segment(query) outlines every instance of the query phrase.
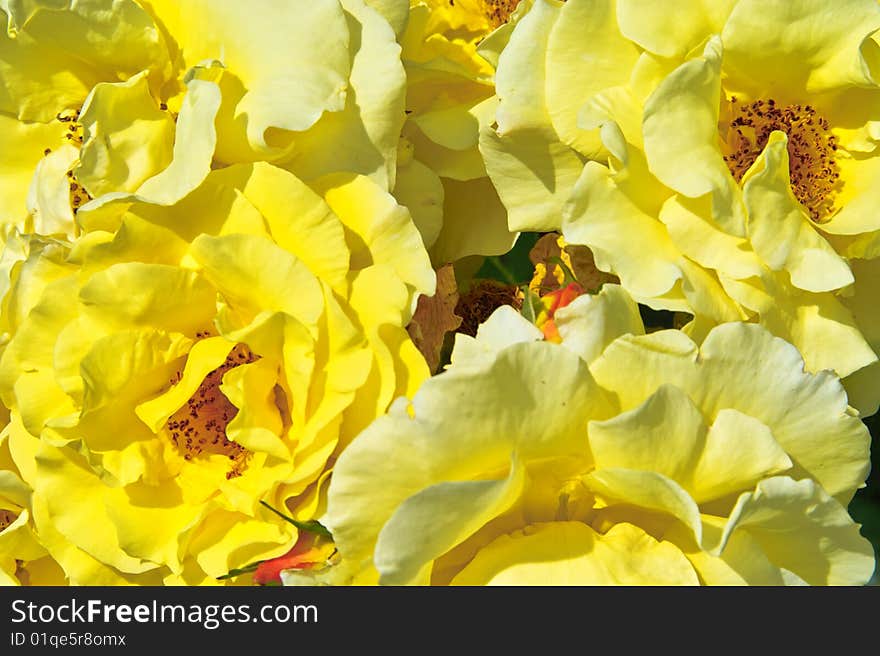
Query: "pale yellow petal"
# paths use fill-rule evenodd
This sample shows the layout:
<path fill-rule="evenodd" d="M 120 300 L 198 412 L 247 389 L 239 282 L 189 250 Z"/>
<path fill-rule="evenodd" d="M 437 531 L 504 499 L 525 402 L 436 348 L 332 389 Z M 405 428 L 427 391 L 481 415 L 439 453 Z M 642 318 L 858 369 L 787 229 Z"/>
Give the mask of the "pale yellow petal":
<path fill-rule="evenodd" d="M 692 484 L 688 486 L 697 502 L 701 503 L 749 488 L 763 477 L 779 473 L 792 467 L 792 461 L 774 438 L 770 428 L 757 419 L 731 408 L 727 408 L 719 411 L 706 436 L 704 448 L 692 472 Z"/>
<path fill-rule="evenodd" d="M 381 575 L 380 583 L 396 585 L 423 581 L 425 569 L 437 558 L 509 508 L 521 493 L 526 480 L 525 467 L 514 459 L 509 476 L 501 480 L 444 482 L 428 487 L 405 500 L 397 509 L 378 535 L 374 560 Z"/>
<path fill-rule="evenodd" d="M 829 496 L 811 480 L 795 481 L 787 477 L 774 477 L 760 482 L 755 491 L 741 496 L 732 512 L 722 538 L 722 546 L 733 532 L 746 531 L 758 542 L 765 553 L 774 564 L 789 570 L 808 583 L 814 585 L 864 585 L 872 575 L 874 567 L 874 555 L 872 545 L 859 534 L 859 525 L 852 520 L 843 506 Z"/>
<path fill-rule="evenodd" d="M 718 132 L 721 85 L 721 41 L 715 37 L 707 44 L 703 56 L 684 63 L 664 79 L 645 104 L 643 123 L 645 151 L 651 171 L 667 186 L 690 198 L 712 194 L 713 217 L 726 232 L 741 237 L 745 235 L 744 212 L 738 187 L 722 157 Z"/>
<path fill-rule="evenodd" d="M 568 243 L 589 245 L 600 270 L 613 272 L 621 278 L 621 285 L 634 295 L 641 297 L 656 297 L 668 292 L 683 274 L 677 265 L 680 255 L 662 224 L 635 205 L 616 185 L 609 169 L 595 162 L 587 162 L 564 211 L 562 233 Z"/>
<path fill-rule="evenodd" d="M 770 4 L 756 0 L 742 0 L 735 7 L 724 27 L 722 36 L 725 46 L 725 66 L 734 84 L 760 92 L 771 88 L 790 97 L 804 92 L 815 93 L 850 85 L 861 86 L 876 85 L 877 44 L 868 37 L 880 27 L 880 5 L 869 0 L 843 0 L 831 4 L 817 0 L 795 0 Z"/>
<path fill-rule="evenodd" d="M 773 130 L 764 150 L 743 178 L 743 196 L 748 212 L 749 239 L 756 252 L 771 269 L 778 270 L 784 268 L 790 272 L 792 285 L 808 291 L 819 292 L 842 288 L 853 282 L 853 275 L 846 263 L 814 228 L 802 205 L 795 198 L 790 186 L 788 140 L 784 132 Z"/>
<path fill-rule="evenodd" d="M 432 260 L 438 264 L 452 262 L 471 255 L 500 255 L 510 250 L 515 242 L 518 234 L 509 230 L 506 211 L 489 179 L 485 177 L 464 182 L 443 178 L 444 194 L 444 226 L 431 251 Z"/>
<path fill-rule="evenodd" d="M 707 198 L 691 199 L 676 195 L 669 198 L 660 211 L 659 218 L 665 225 L 673 242 L 685 254 L 701 266 L 718 271 L 731 278 L 740 279 L 760 275 L 761 263 L 747 239 L 731 235 L 720 228 L 711 218 L 711 201 Z"/>
<path fill-rule="evenodd" d="M 605 468 L 623 468 L 648 472 L 656 472 L 676 481 L 687 488 L 694 468 L 706 439 L 707 428 L 700 411 L 689 397 L 677 387 L 667 384 L 662 386 L 641 405 L 605 421 L 590 421 L 589 426 L 589 444 L 600 473 Z"/>
<path fill-rule="evenodd" d="M 590 367 L 601 386 L 614 392 L 624 409 L 635 407 L 664 383 L 674 383 L 691 397 L 706 417 L 714 421 L 720 410 L 731 408 L 758 420 L 770 428 L 773 436 L 791 458 L 799 475 L 808 475 L 818 480 L 829 493 L 846 502 L 865 479 L 869 439 L 865 425 L 848 410 L 846 395 L 838 379 L 830 372 L 806 373 L 800 353 L 795 347 L 772 335 L 764 328 L 752 324 L 729 323 L 712 329 L 700 349 L 679 331 L 662 331 L 639 337 L 630 336 L 617 339 Z"/>
<path fill-rule="evenodd" d="M 700 0 L 689 2 L 661 4 L 650 0 L 619 0 L 617 11 L 621 32 L 641 47 L 664 57 L 682 57 L 699 45 L 712 34 L 719 33 L 731 10 L 736 5 L 736 0 Z"/>
<path fill-rule="evenodd" d="M 378 533 L 405 499 L 438 482 L 486 478 L 488 473 L 507 470 L 513 451 L 523 460 L 582 451 L 585 421 L 606 405 L 600 391 L 595 388 L 582 360 L 555 344 L 538 342 L 511 345 L 480 368 L 453 369 L 427 380 L 415 395 L 408 413 L 407 403 L 393 405 L 388 415 L 379 418 L 354 440 L 338 459 L 329 493 L 328 510 L 322 521 L 330 528 L 343 557 L 359 564 L 370 558 Z M 563 398 L 550 392 L 557 388 L 566 390 Z M 380 488 L 374 484 L 378 474 L 384 481 Z M 435 447 L 440 434 L 445 447 Z M 394 460 L 386 457 L 393 444 Z"/>
<path fill-rule="evenodd" d="M 578 113 L 582 105 L 596 93 L 608 87 L 626 84 L 639 53 L 637 47 L 620 33 L 617 23 L 614 3 L 607 0 L 569 0 L 561 10 L 550 34 L 546 52 L 547 79 L 546 102 L 555 130 L 564 142 L 589 158 L 598 155 L 602 149 L 597 130 L 581 130 L 577 125 Z"/>
<path fill-rule="evenodd" d="M 510 231 L 545 231 L 556 230 L 561 227 L 564 204 L 571 194 L 583 168 L 583 159 L 570 147 L 559 142 L 558 137 L 550 126 L 539 129 L 523 129 L 501 134 L 490 128 L 481 131 L 480 150 L 485 160 L 487 172 L 508 212 L 507 220 Z"/>
<path fill-rule="evenodd" d="M 628 524 L 619 524 L 603 535 L 595 532 L 587 525 L 574 522 L 556 522 L 532 525 L 517 533 L 501 537 L 479 552 L 476 557 L 452 582 L 458 585 L 694 585 L 699 584 L 696 574 L 684 555 L 671 543 L 657 541 L 638 528 Z"/>
<path fill-rule="evenodd" d="M 426 247 L 430 249 L 436 241 L 443 227 L 444 188 L 441 180 L 432 169 L 412 158 L 406 165 L 400 165 L 397 170 L 395 186 L 392 193 L 399 203 L 408 209 Z"/>
<path fill-rule="evenodd" d="M 644 326 L 636 304 L 620 285 L 605 284 L 597 295 L 586 294 L 577 298 L 569 305 L 556 311 L 553 316 L 564 347 L 576 353 L 590 365 L 614 339 L 627 334 L 639 335 L 644 333 Z"/>
<path fill-rule="evenodd" d="M 696 503 L 683 487 L 671 479 L 655 471 L 645 471 L 616 467 L 609 467 L 596 470 L 582 478 L 584 484 L 610 507 L 619 505 L 634 506 L 640 509 L 669 515 L 683 523 L 691 532 L 697 543 L 702 542 L 702 526 L 699 509 Z"/>

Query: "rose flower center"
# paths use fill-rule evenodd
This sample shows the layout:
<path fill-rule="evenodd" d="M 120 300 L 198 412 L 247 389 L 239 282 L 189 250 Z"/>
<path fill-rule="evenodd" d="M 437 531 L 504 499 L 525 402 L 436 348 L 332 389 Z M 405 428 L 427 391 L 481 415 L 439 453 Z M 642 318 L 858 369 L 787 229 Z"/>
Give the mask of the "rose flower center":
<path fill-rule="evenodd" d="M 780 106 L 772 99 L 759 99 L 747 104 L 737 102 L 736 98 L 730 98 L 730 119 L 723 144 L 727 166 L 738 182 L 764 149 L 772 132 L 778 130 L 787 133 L 791 188 L 795 197 L 807 211 L 813 221 L 819 223 L 828 220 L 835 210 L 834 198 L 840 186 L 839 166 L 835 157 L 838 146 L 837 139 L 830 131 L 829 123 L 809 105 L 794 105 Z"/>
<path fill-rule="evenodd" d="M 229 423 L 237 415 L 238 410 L 219 389 L 224 374 L 237 366 L 255 361 L 259 358 L 245 344 L 237 344 L 219 367 L 209 372 L 197 390 L 183 406 L 169 418 L 166 425 L 172 442 L 188 461 L 204 454 L 224 455 L 230 462 L 230 470 L 226 475 L 227 479 L 240 476 L 246 467 L 249 453 L 245 448 L 226 437 L 226 429 Z M 179 382 L 180 373 L 172 382 Z"/>
<path fill-rule="evenodd" d="M 494 29 L 507 22 L 511 13 L 515 10 L 519 0 L 483 0 L 484 12 Z"/>
<path fill-rule="evenodd" d="M 56 115 L 56 120 L 66 127 L 64 136 L 66 141 L 77 147 L 81 146 L 83 142 L 83 128 L 79 122 L 80 110 L 66 110 Z M 66 172 L 68 180 L 70 207 L 75 214 L 80 207 L 92 199 L 88 192 L 77 180 L 72 169 Z M 52 148 L 45 148 L 42 155 L 47 156 L 52 152 Z"/>

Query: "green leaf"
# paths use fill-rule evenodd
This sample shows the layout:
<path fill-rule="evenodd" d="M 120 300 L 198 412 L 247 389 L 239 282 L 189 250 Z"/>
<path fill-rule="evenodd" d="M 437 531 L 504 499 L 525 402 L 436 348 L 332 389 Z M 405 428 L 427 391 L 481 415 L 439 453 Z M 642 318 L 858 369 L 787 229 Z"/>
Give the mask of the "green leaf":
<path fill-rule="evenodd" d="M 529 322 L 535 324 L 538 316 L 543 308 L 543 305 L 539 297 L 526 285 L 522 288 L 524 296 L 521 313 Z"/>
<path fill-rule="evenodd" d="M 230 570 L 227 574 L 217 577 L 217 580 L 226 580 L 244 574 L 250 573 L 255 571 L 263 561 L 262 560 L 243 566 L 245 567 Z"/>
<path fill-rule="evenodd" d="M 264 501 L 259 503 L 283 519 L 301 530 L 328 538 L 332 540 L 332 535 L 329 530 L 317 521 L 313 520 L 303 522 L 290 517 L 277 510 Z"/>

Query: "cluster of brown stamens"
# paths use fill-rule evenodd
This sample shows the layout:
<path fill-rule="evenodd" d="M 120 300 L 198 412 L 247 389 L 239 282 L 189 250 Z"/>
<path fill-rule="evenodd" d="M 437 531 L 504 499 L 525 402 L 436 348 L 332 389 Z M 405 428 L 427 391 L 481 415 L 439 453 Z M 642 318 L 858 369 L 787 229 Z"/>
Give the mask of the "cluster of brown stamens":
<path fill-rule="evenodd" d="M 457 331 L 475 337 L 479 325 L 486 321 L 497 308 L 503 305 L 510 305 L 520 309 L 522 302 L 518 295 L 518 288 L 492 280 L 481 280 L 459 299 L 454 312 L 463 319 Z"/>
<path fill-rule="evenodd" d="M 508 21 L 510 15 L 517 7 L 519 0 L 483 0 L 484 10 L 486 16 L 493 27 L 496 28 L 504 24 Z M 451 0 L 450 4 L 454 4 Z"/>
<path fill-rule="evenodd" d="M 825 222 L 835 212 L 834 197 L 841 185 L 839 167 L 835 157 L 838 146 L 837 139 L 830 131 L 830 125 L 812 106 L 795 104 L 781 107 L 773 99 L 765 100 L 759 99 L 747 104 L 741 103 L 734 97 L 730 99 L 731 118 L 726 136 L 726 154 L 724 158 L 735 179 L 739 181 L 764 149 L 772 132 L 776 130 L 785 132 L 788 138 L 789 170 L 792 193 L 804 207 L 814 222 Z"/>
<path fill-rule="evenodd" d="M 17 514 L 9 510 L 0 509 L 0 534 L 13 523 L 17 519 Z"/>
<path fill-rule="evenodd" d="M 77 180 L 72 170 L 68 170 L 66 175 L 67 175 L 69 186 L 70 201 L 71 207 L 75 214 L 81 206 L 90 201 L 92 197 L 86 190 Z"/>
<path fill-rule="evenodd" d="M 60 122 L 67 124 L 67 131 L 65 135 L 65 139 L 77 145 L 83 144 L 82 126 L 79 122 L 80 110 L 70 110 L 66 112 L 59 113 L 56 117 Z"/>
<path fill-rule="evenodd" d="M 72 144 L 78 147 L 82 145 L 83 141 L 83 137 L 82 126 L 79 122 L 80 110 L 67 110 L 69 111 L 59 113 L 55 118 L 60 122 L 66 125 L 65 139 Z M 92 197 L 78 181 L 72 169 L 67 171 L 66 175 L 68 179 L 70 204 L 74 214 L 83 205 L 93 199 Z M 44 156 L 48 156 L 52 152 L 50 148 L 45 148 L 43 152 Z"/>
<path fill-rule="evenodd" d="M 239 343 L 234 347 L 221 365 L 207 374 L 200 386 L 183 407 L 170 417 L 166 425 L 172 442 L 183 454 L 184 459 L 190 460 L 204 454 L 224 455 L 230 462 L 230 470 L 225 477 L 230 479 L 241 475 L 246 466 L 249 453 L 245 448 L 226 437 L 226 429 L 229 423 L 237 414 L 238 410 L 219 389 L 224 374 L 237 366 L 255 361 L 259 358 L 246 345 Z M 182 375 L 179 371 L 170 382 L 177 385 Z M 208 336 L 206 332 L 197 334 L 197 337 Z"/>

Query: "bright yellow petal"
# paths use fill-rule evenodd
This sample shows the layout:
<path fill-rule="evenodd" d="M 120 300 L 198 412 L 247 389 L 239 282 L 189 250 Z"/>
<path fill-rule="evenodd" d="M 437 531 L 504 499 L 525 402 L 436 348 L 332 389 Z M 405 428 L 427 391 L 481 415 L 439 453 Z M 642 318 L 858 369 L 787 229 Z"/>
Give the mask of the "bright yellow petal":
<path fill-rule="evenodd" d="M 320 284 L 304 263 L 266 238 L 253 235 L 234 234 L 218 237 L 203 235 L 193 240 L 191 254 L 202 272 L 226 300 L 231 311 L 242 326 L 248 324 L 262 311 L 284 311 L 307 325 L 314 325 L 321 313 L 323 302 Z"/>
<path fill-rule="evenodd" d="M 205 280 L 193 272 L 166 265 L 129 262 L 116 264 L 105 270 L 96 274 L 81 288 L 79 296 L 85 313 L 93 317 L 99 323 L 122 327 L 149 326 L 187 334 L 194 334 L 205 327 L 205 323 L 214 315 L 215 292 Z"/>
<path fill-rule="evenodd" d="M 22 29 L 13 40 L 5 31 L 0 36 L 0 78 L 6 91 L 0 99 L 0 108 L 22 120 L 48 122 L 62 110 L 79 108 L 94 85 L 101 81 L 116 81 L 136 74 L 143 70 L 151 70 L 158 83 L 168 72 L 168 55 L 159 31 L 148 14 L 132 0 L 99 0 L 92 2 L 37 10 L 25 21 L 15 11 L 10 20 L 21 25 Z"/>
<path fill-rule="evenodd" d="M 294 158 L 283 164 L 303 179 L 312 180 L 335 171 L 351 171 L 368 176 L 384 189 L 389 190 L 394 187 L 396 149 L 404 119 L 406 77 L 400 58 L 400 48 L 389 25 L 371 8 L 364 5 L 363 0 L 341 0 L 351 38 L 350 69 L 344 105 L 337 111 L 326 113 L 309 129 L 296 137 Z M 313 43 L 314 53 L 323 63 L 328 47 L 327 36 L 333 27 L 325 23 L 315 23 L 313 28 L 319 36 L 319 43 Z M 298 52 L 295 59 L 297 72 L 305 71 L 310 64 L 301 64 Z M 279 106 L 279 112 L 291 112 L 284 97 L 284 104 Z"/>
<path fill-rule="evenodd" d="M 289 447 L 280 439 L 283 426 L 275 395 L 275 388 L 277 377 L 277 364 L 265 358 L 252 363 L 238 366 L 226 373 L 219 389 L 239 411 L 226 427 L 227 438 L 241 445 L 252 452 L 264 452 L 281 459 L 287 459 L 290 455 Z"/>
<path fill-rule="evenodd" d="M 32 229 L 42 234 L 58 234 L 68 237 L 76 235 L 78 231 L 75 222 L 71 202 L 71 191 L 68 173 L 77 161 L 80 152 L 68 143 L 55 150 L 38 162 L 35 167 L 27 199 L 27 209 L 31 216 Z"/>
<path fill-rule="evenodd" d="M 240 81 L 242 96 L 229 99 L 235 103 L 235 115 L 245 117 L 234 125 L 219 125 L 219 138 L 223 141 L 225 129 L 246 133 L 250 148 L 268 158 L 276 157 L 290 149 L 291 135 L 285 131 L 304 131 L 314 125 L 326 111 L 337 112 L 345 106 L 350 68 L 349 54 L 350 32 L 342 8 L 337 0 L 318 0 L 299 7 L 292 13 L 284 2 L 273 2 L 251 7 L 200 0 L 183 3 L 161 0 L 152 0 L 151 9 L 176 41 L 188 66 L 192 66 L 206 60 L 218 60 Z"/>
<path fill-rule="evenodd" d="M 284 554 L 296 540 L 296 532 L 289 524 L 260 521 L 238 513 L 220 511 L 211 514 L 193 534 L 190 550 L 196 554 L 196 560 L 204 572 L 213 577 L 225 575 L 232 569 L 239 568 L 257 561 L 276 557 Z M 288 532 L 288 528 L 293 532 L 293 536 Z"/>
<path fill-rule="evenodd" d="M 156 568 L 155 564 L 147 562 L 141 558 L 130 556 L 120 548 L 120 536 L 107 514 L 107 505 L 117 503 L 125 493 L 119 488 L 112 490 L 103 485 L 84 463 L 84 459 L 68 449 L 57 449 L 44 445 L 39 448 L 36 458 L 36 477 L 33 482 L 35 493 L 43 499 L 49 517 L 54 528 L 79 548 L 101 561 L 127 573 L 138 574 Z M 82 522 L 82 512 L 89 512 L 89 522 Z M 168 527 L 153 525 L 151 529 L 165 531 Z"/>
<path fill-rule="evenodd" d="M 263 163 L 242 167 L 230 167 L 229 178 L 217 176 L 218 183 L 227 181 L 242 191 L 243 196 L 262 214 L 276 243 L 303 261 L 315 275 L 327 281 L 336 291 L 344 291 L 347 287 L 345 280 L 350 264 L 349 250 L 345 243 L 343 223 L 333 214 L 329 206 L 313 191 L 293 175 L 279 168 Z"/>
<path fill-rule="evenodd" d="M 197 188 L 210 171 L 216 142 L 214 119 L 221 103 L 220 89 L 214 84 L 194 79 L 187 82 L 187 91 L 177 118 L 171 163 L 160 172 L 145 181 L 135 192 L 137 196 L 149 202 L 165 205 L 169 205 L 179 200 Z"/>
<path fill-rule="evenodd" d="M 162 427 L 177 410 L 185 405 L 187 401 L 196 391 L 208 373 L 222 364 L 234 345 L 222 337 L 212 337 L 196 342 L 188 354 L 186 365 L 178 382 L 160 395 L 139 405 L 136 410 L 138 416 L 154 433 L 160 431 Z"/>
<path fill-rule="evenodd" d="M 0 193 L 4 199 L 3 207 L 0 211 L 0 223 L 22 225 L 27 214 L 26 203 L 28 192 L 36 168 L 44 156 L 46 147 L 54 150 L 62 145 L 63 130 L 58 124 L 28 123 L 19 121 L 5 114 L 0 114 L 0 146 L 4 154 L 4 173 L 0 178 Z"/>
<path fill-rule="evenodd" d="M 92 91 L 82 111 L 80 121 L 83 127 L 83 145 L 80 151 L 80 164 L 74 169 L 78 179 L 93 198 L 111 192 L 133 192 L 146 180 L 167 167 L 171 161 L 174 137 L 174 121 L 168 113 L 161 111 L 151 95 L 146 75 L 138 75 L 125 82 L 98 84 Z"/>
<path fill-rule="evenodd" d="M 354 271 L 376 264 L 385 264 L 391 266 L 402 280 L 420 293 L 433 294 L 436 282 L 434 273 L 420 235 L 408 211 L 389 194 L 367 177 L 348 174 L 338 174 L 323 178 L 315 183 L 330 207 L 350 232 L 347 239 L 351 253 L 350 269 Z"/>

